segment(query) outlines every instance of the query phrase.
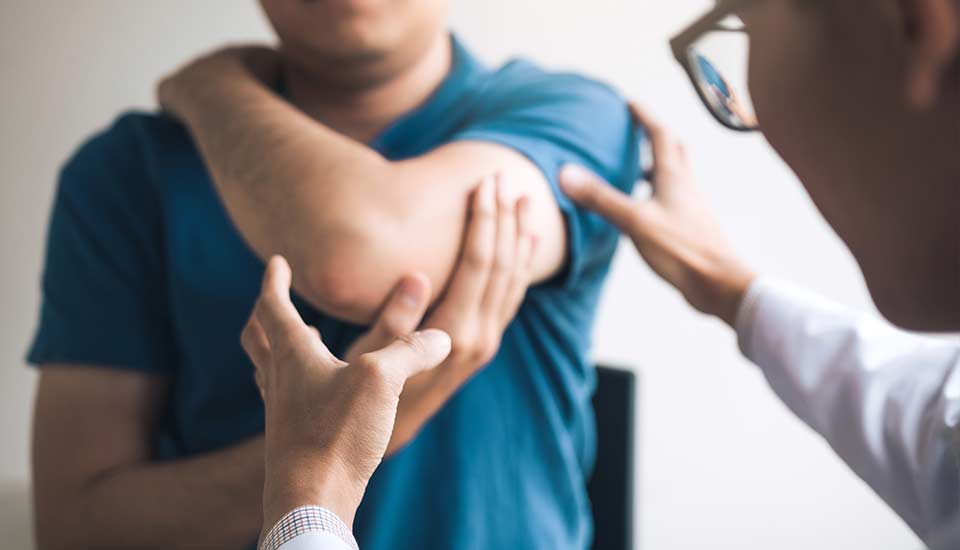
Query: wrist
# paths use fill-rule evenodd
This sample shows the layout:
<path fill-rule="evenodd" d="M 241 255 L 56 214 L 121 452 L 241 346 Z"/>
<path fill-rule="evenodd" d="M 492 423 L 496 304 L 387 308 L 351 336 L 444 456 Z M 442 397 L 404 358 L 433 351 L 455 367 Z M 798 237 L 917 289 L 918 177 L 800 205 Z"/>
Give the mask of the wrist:
<path fill-rule="evenodd" d="M 336 465 L 336 462 L 320 456 L 310 455 L 294 457 L 279 457 L 273 461 L 268 454 L 263 496 L 263 529 L 265 533 L 288 512 L 302 506 L 313 505 L 325 508 L 337 515 L 348 526 L 352 526 L 356 511 L 361 501 L 365 487 L 358 483 L 355 478 L 349 475 L 347 469 Z"/>
<path fill-rule="evenodd" d="M 718 266 L 706 275 L 706 286 L 711 289 L 708 307 L 706 313 L 716 316 L 732 327 L 734 327 L 738 313 L 749 288 L 756 278 L 756 274 L 748 267 L 738 262 L 729 262 Z"/>
<path fill-rule="evenodd" d="M 215 97 L 224 86 L 229 86 L 231 81 L 240 80 L 245 70 L 240 62 L 215 56 L 203 60 L 195 62 L 167 78 L 159 85 L 158 92 L 160 104 L 165 111 L 184 122 L 188 122 L 192 119 L 191 114 L 195 108 L 203 108 L 211 96 Z"/>
<path fill-rule="evenodd" d="M 689 303 L 700 312 L 717 317 L 731 326 L 735 324 L 738 311 L 751 284 L 756 277 L 755 273 L 732 254 L 707 252 L 697 255 L 690 255 L 682 263 L 683 276 L 679 277 L 677 286 Z"/>

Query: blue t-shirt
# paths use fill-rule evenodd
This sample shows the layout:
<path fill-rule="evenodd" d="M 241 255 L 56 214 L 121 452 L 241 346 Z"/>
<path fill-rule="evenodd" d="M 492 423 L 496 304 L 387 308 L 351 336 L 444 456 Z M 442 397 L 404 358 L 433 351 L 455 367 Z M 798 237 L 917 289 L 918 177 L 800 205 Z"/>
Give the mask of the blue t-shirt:
<path fill-rule="evenodd" d="M 583 164 L 627 192 L 638 175 L 638 130 L 633 127 L 623 100 L 608 87 L 578 76 L 546 73 L 526 61 L 514 61 L 496 70 L 485 67 L 454 40 L 454 64 L 447 78 L 426 104 L 396 121 L 369 145 L 391 160 L 414 157 L 457 139 L 498 143 L 522 153 L 544 171 L 565 216 L 569 247 L 569 262 L 554 280 L 530 290 L 495 359 L 460 390 L 407 448 L 384 462 L 371 481 L 354 528 L 363 549 L 560 549 L 589 547 L 592 531 L 585 483 L 594 462 L 595 429 L 591 406 L 595 375 L 588 361 L 591 329 L 601 288 L 617 243 L 617 232 L 600 218 L 575 207 L 557 188 L 557 171 L 566 162 Z M 217 450 L 263 431 L 263 407 L 238 337 L 256 298 L 265 265 L 247 247 L 224 211 L 195 145 L 183 127 L 167 117 L 133 112 L 120 117 L 111 127 L 85 143 L 63 169 L 50 224 L 39 328 L 28 360 L 33 364 L 69 363 L 168 375 L 174 385 L 157 437 L 157 459 L 172 459 Z M 297 301 L 305 320 L 319 329 L 333 352 L 340 355 L 363 330 L 324 315 Z"/>

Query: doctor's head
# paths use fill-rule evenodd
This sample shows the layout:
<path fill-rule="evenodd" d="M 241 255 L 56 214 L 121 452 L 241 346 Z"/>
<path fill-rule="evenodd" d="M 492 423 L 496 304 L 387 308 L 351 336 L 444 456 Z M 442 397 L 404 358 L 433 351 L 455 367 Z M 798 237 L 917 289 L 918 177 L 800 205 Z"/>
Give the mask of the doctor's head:
<path fill-rule="evenodd" d="M 299 65 L 306 72 L 336 73 L 365 73 L 376 79 L 378 72 L 390 72 L 416 62 L 446 33 L 448 0 L 260 0 L 261 6 L 279 38 L 285 61 Z"/>
<path fill-rule="evenodd" d="M 714 19 L 726 13 L 740 17 L 702 22 L 695 39 L 689 31 L 675 51 L 690 73 L 713 114 L 732 127 L 757 122 L 770 143 L 798 175 L 818 208 L 855 255 L 879 309 L 895 323 L 913 329 L 960 330 L 960 1 L 950 0 L 720 0 Z M 720 79 L 709 65 L 724 49 L 713 48 L 710 36 L 738 35 L 749 42 L 749 70 L 742 75 L 743 90 L 738 98 L 733 78 Z M 747 33 L 730 32 L 730 20 Z"/>

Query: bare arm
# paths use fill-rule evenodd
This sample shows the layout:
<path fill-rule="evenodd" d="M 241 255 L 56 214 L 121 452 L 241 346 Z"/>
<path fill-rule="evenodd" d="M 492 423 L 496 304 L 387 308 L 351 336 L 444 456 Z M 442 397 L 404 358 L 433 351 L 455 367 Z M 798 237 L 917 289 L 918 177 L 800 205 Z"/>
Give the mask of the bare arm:
<path fill-rule="evenodd" d="M 275 253 L 288 257 L 298 281 L 297 290 L 325 311 L 356 322 L 369 322 L 402 276 L 416 271 L 426 275 L 435 289 L 445 288 L 458 255 L 466 220 L 468 197 L 480 179 L 497 171 L 514 197 L 526 195 L 530 197 L 532 224 L 538 230 L 539 246 L 533 265 L 534 281 L 542 281 L 558 271 L 564 259 L 566 247 L 562 217 L 541 171 L 523 156 L 503 146 L 472 142 L 449 144 L 421 157 L 399 162 L 389 161 L 370 148 L 314 121 L 258 83 L 236 55 L 216 54 L 187 69 L 160 88 L 163 103 L 186 123 L 199 147 L 227 209 L 252 248 L 264 259 Z"/>
<path fill-rule="evenodd" d="M 33 450 L 37 541 L 40 548 L 198 548 L 242 547 L 256 541 L 260 526 L 264 460 L 261 436 L 226 450 L 188 459 L 162 463 L 152 461 L 151 437 L 168 385 L 164 378 L 137 373 L 73 366 L 48 366 L 43 369 L 36 401 Z"/>

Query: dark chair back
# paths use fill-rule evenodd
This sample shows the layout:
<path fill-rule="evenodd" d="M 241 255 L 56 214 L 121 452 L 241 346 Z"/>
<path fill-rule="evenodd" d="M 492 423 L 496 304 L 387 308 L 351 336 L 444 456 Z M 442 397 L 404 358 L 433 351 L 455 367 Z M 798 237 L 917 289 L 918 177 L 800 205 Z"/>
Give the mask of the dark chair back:
<path fill-rule="evenodd" d="M 592 506 L 594 525 L 594 539 L 593 548 L 597 550 L 632 550 L 634 546 L 633 517 L 634 495 L 634 417 L 637 389 L 637 377 L 634 372 L 603 366 L 597 366 L 597 387 L 593 402 L 597 425 L 597 452 L 594 472 L 588 484 L 588 493 Z"/>

